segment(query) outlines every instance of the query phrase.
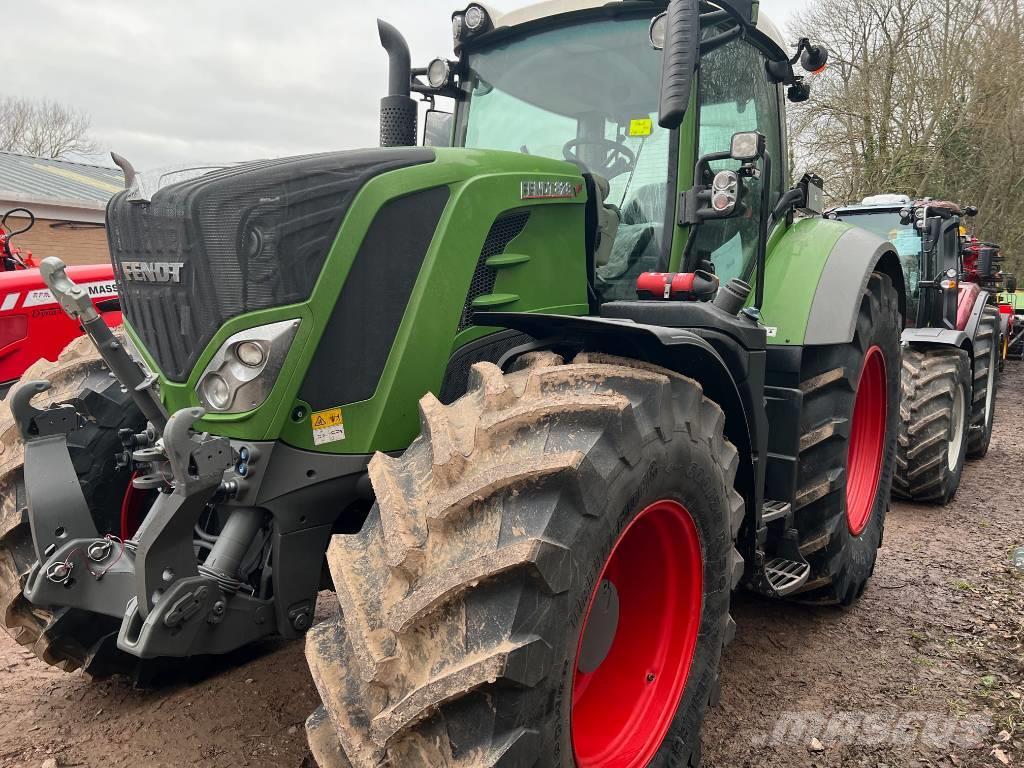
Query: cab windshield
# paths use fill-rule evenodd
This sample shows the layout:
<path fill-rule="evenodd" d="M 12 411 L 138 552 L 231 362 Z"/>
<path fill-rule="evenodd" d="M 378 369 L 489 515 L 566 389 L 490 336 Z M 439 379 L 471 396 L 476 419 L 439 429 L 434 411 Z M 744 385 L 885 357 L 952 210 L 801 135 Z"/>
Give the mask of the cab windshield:
<path fill-rule="evenodd" d="M 663 247 L 668 190 L 670 132 L 658 127 L 662 54 L 651 46 L 649 35 L 651 16 L 638 18 L 604 19 L 548 30 L 468 56 L 465 101 L 459 111 L 455 142 L 460 146 L 504 150 L 575 162 L 608 182 L 609 193 L 605 202 L 616 211 L 619 221 L 612 249 L 599 259 L 597 281 L 603 299 L 635 298 L 635 288 L 629 284 L 629 274 L 655 268 Z"/>

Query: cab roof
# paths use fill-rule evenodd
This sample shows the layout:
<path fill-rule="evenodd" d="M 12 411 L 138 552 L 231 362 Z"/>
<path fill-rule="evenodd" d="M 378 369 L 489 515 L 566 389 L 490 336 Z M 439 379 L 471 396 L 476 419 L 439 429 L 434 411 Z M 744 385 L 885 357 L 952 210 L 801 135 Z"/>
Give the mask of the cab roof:
<path fill-rule="evenodd" d="M 519 9 L 503 13 L 489 3 L 480 3 L 487 11 L 492 20 L 495 29 L 510 28 L 532 23 L 544 19 L 590 10 L 619 5 L 624 0 L 557 0 L 544 0 Z M 784 52 L 791 49 L 778 26 L 762 12 L 758 18 L 757 30 L 774 43 Z M 663 10 L 668 3 L 652 0 L 651 5 L 652 17 Z"/>

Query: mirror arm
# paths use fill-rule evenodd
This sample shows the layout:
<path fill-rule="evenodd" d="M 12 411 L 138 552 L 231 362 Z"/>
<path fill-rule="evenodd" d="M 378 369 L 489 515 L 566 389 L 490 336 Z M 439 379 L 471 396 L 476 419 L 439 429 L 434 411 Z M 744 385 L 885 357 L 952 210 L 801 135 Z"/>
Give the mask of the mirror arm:
<path fill-rule="evenodd" d="M 787 192 L 782 196 L 772 212 L 767 224 L 766 231 L 770 233 L 775 224 L 784 216 L 795 209 L 806 204 L 806 195 L 802 187 L 795 187 Z"/>
<path fill-rule="evenodd" d="M 744 27 L 739 25 L 731 29 L 701 43 L 700 50 L 702 56 L 707 55 L 717 50 L 727 44 L 737 39 L 745 38 L 745 31 Z"/>

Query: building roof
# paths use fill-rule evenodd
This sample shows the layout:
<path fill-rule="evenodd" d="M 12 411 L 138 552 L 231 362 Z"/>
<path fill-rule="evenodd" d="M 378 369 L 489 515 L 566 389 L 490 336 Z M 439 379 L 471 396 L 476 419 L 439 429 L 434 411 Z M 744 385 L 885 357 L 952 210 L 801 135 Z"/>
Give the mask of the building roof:
<path fill-rule="evenodd" d="M 0 200 L 22 203 L 30 207 L 35 204 L 83 209 L 103 210 L 112 195 L 124 189 L 123 173 L 117 168 L 36 157 L 0 151 Z"/>

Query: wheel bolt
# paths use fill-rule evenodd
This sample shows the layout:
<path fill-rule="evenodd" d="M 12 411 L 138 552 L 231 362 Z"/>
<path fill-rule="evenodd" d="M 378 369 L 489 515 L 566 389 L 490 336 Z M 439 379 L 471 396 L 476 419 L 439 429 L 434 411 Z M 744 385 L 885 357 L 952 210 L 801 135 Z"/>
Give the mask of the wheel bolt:
<path fill-rule="evenodd" d="M 656 680 L 656 675 L 653 673 L 648 673 L 646 677 L 647 683 L 652 683 Z"/>

